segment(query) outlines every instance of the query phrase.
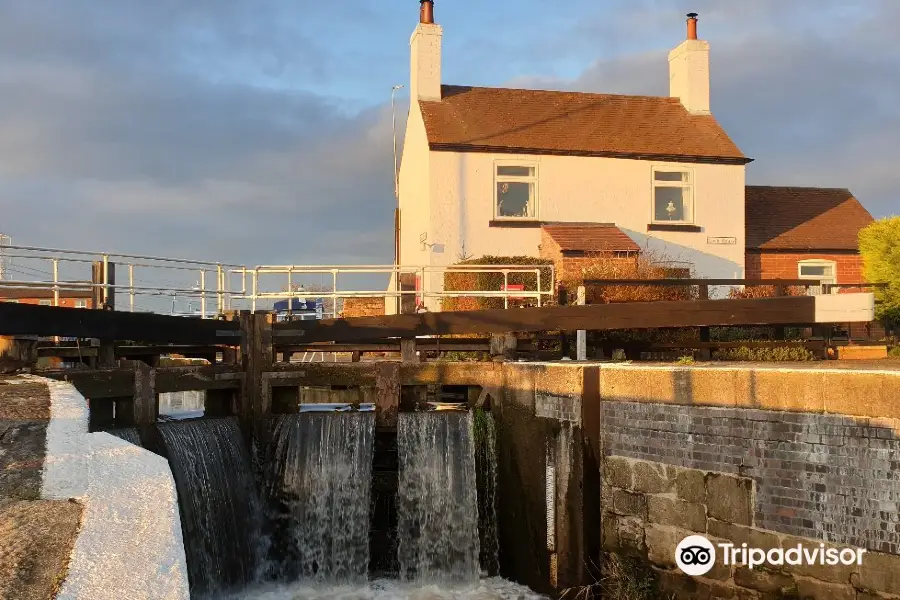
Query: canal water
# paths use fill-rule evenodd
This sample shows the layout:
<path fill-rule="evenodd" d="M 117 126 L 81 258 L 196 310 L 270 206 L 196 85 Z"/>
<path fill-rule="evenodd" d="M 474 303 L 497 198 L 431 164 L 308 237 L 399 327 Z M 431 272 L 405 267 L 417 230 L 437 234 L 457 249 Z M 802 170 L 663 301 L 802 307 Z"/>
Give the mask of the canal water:
<path fill-rule="evenodd" d="M 286 585 L 270 585 L 251 588 L 230 596 L 224 596 L 220 600 L 432 600 L 546 600 L 546 598 L 524 586 L 513 583 L 498 577 L 482 579 L 469 586 L 453 586 L 433 584 L 418 584 L 404 583 L 397 580 L 378 579 L 361 586 L 312 586 L 302 583 Z"/>

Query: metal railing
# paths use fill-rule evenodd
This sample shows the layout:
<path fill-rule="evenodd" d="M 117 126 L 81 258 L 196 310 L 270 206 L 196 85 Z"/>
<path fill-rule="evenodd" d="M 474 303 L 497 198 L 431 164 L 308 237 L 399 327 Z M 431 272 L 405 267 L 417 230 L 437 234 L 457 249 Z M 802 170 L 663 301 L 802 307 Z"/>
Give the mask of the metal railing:
<path fill-rule="evenodd" d="M 186 297 L 200 299 L 200 317 L 214 316 L 228 310 L 231 296 L 246 293 L 244 288 L 232 289 L 231 275 L 245 268 L 238 265 L 205 261 L 114 253 L 25 246 L 7 245 L 4 249 L 8 273 L 31 279 L 0 279 L 0 297 L 4 297 L 3 289 L 27 289 L 42 292 L 52 291 L 52 306 L 59 306 L 61 292 L 91 292 L 102 304 L 107 305 L 113 296 L 127 294 L 130 312 L 136 311 L 136 299 L 140 297 Z M 128 283 L 117 283 L 115 273 L 118 268 L 127 268 Z M 101 278 L 91 277 L 93 265 L 101 265 Z M 216 298 L 216 312 L 207 309 L 208 298 Z M 215 278 L 216 287 L 208 287 L 207 280 Z M 192 285 L 188 281 L 195 278 L 196 284 Z M 156 276 L 161 272 L 165 281 Z"/>
<path fill-rule="evenodd" d="M 412 296 L 418 300 L 460 297 L 503 298 L 505 308 L 514 299 L 527 299 L 540 306 L 553 298 L 555 275 L 552 265 L 475 265 L 453 266 L 357 265 L 264 265 L 252 267 L 222 262 L 26 246 L 6 245 L 3 252 L 8 264 L 4 276 L 16 275 L 16 279 L 0 279 L 0 300 L 11 299 L 10 289 L 20 298 L 29 298 L 22 290 L 33 290 L 34 296 L 49 300 L 53 306 L 60 306 L 61 299 L 70 298 L 76 293 L 89 294 L 98 302 L 96 308 L 113 306 L 124 297 L 128 299 L 128 310 L 180 314 L 175 305 L 177 298 L 189 301 L 188 314 L 202 318 L 214 318 L 232 309 L 270 310 L 274 302 L 287 300 L 289 314 L 295 299 L 329 299 L 329 316 L 339 316 L 341 302 L 346 299 L 360 297 L 392 298 L 398 301 Z M 444 290 L 443 277 L 452 273 L 495 273 L 502 276 L 503 286 L 497 290 Z M 510 289 L 510 276 L 534 276 L 534 285 L 522 286 L 530 289 Z M 138 302 L 148 299 L 172 299 L 172 308 L 167 311 L 159 302 L 156 307 L 138 306 Z M 422 283 L 413 290 L 394 283 L 405 276 L 414 276 Z M 367 280 L 361 285 L 342 285 L 348 276 Z M 326 283 L 302 287 L 311 278 L 318 278 Z M 381 278 L 383 285 L 376 286 L 373 280 Z M 127 282 L 121 280 L 124 271 Z"/>
<path fill-rule="evenodd" d="M 259 300 L 288 300 L 289 307 L 294 299 L 308 299 L 329 298 L 332 304 L 332 316 L 337 316 L 338 300 L 357 297 L 391 298 L 401 300 L 405 297 L 414 297 L 418 299 L 440 299 L 466 297 L 489 298 L 504 298 L 504 308 L 509 308 L 509 301 L 513 299 L 530 299 L 539 307 L 554 297 L 555 272 L 552 265 L 502 265 L 421 266 L 385 265 L 310 266 L 303 265 L 263 266 L 255 267 L 250 273 L 252 293 L 244 297 L 251 301 L 251 310 L 255 311 Z M 494 273 L 503 276 L 503 284 L 500 290 L 444 290 L 443 281 L 438 285 L 429 284 L 429 276 L 443 276 L 457 273 Z M 391 286 L 376 289 L 341 289 L 339 277 L 347 275 L 390 275 Z M 294 289 L 294 278 L 310 275 L 326 276 L 330 284 L 330 289 L 319 288 L 312 290 Z M 510 278 L 512 274 L 520 275 L 525 274 L 534 275 L 534 289 L 510 289 Z M 262 291 L 261 278 L 272 275 L 283 277 L 286 289 L 268 292 Z M 405 275 L 416 277 L 421 283 L 420 289 L 404 289 L 394 283 Z"/>

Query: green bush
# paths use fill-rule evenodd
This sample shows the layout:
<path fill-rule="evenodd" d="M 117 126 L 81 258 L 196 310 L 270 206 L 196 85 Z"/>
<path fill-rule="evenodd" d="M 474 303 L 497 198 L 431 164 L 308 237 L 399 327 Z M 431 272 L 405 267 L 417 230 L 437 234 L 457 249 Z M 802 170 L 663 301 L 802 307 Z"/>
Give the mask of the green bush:
<path fill-rule="evenodd" d="M 756 327 L 710 327 L 710 337 L 711 341 L 724 342 L 751 341 L 770 340 L 775 339 L 776 331 L 775 327 L 760 326 Z M 799 328 L 785 328 L 785 340 L 800 340 L 803 336 L 803 329 Z"/>
<path fill-rule="evenodd" d="M 874 289 L 876 301 L 876 317 L 887 325 L 900 324 L 900 215 L 881 219 L 870 224 L 859 232 L 859 246 L 863 261 L 863 275 L 867 281 L 883 283 L 887 286 Z"/>
<path fill-rule="evenodd" d="M 896 358 L 900 358 L 900 346 L 894 346 L 888 350 L 888 356 Z"/>
<path fill-rule="evenodd" d="M 451 271 L 444 274 L 444 291 L 499 291 L 503 290 L 504 276 L 502 272 L 455 272 Z M 553 260 L 524 256 L 485 256 L 459 262 L 458 266 L 473 265 L 546 265 L 541 269 L 540 278 L 541 291 L 549 292 L 553 290 L 552 270 Z M 504 299 L 500 297 L 493 298 L 475 297 L 460 297 L 456 298 L 444 298 L 442 310 L 449 311 L 495 309 L 504 308 Z M 512 272 L 508 274 L 507 283 L 511 285 L 524 285 L 525 291 L 537 291 L 537 278 L 535 272 Z"/>
<path fill-rule="evenodd" d="M 802 347 L 756 348 L 742 346 L 737 348 L 722 349 L 714 352 L 712 356 L 713 360 L 730 361 L 775 362 L 786 362 L 809 361 L 815 360 L 815 355 L 807 349 Z"/>

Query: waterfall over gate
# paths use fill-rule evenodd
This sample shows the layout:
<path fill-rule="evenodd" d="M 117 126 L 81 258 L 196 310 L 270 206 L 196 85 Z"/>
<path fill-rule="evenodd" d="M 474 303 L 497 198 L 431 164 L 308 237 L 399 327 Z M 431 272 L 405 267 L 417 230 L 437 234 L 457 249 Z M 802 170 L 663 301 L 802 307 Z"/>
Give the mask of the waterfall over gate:
<path fill-rule="evenodd" d="M 342 584 L 361 584 L 367 580 L 369 560 L 369 513 L 375 416 L 374 412 L 324 412 L 280 415 L 273 418 L 268 446 L 265 450 L 266 468 L 263 482 L 267 504 L 266 512 L 272 532 L 274 578 L 284 581 L 306 581 Z"/>
<path fill-rule="evenodd" d="M 129 428 L 122 428 L 109 430 L 105 432 L 117 437 L 137 446 L 142 446 L 139 434 L 136 428 L 131 427 Z"/>
<path fill-rule="evenodd" d="M 193 597 L 211 596 L 240 587 L 255 580 L 260 562 L 260 507 L 253 483 L 248 455 L 236 420 L 229 418 L 166 423 L 157 426 L 164 443 L 178 491 L 188 570 Z"/>
<path fill-rule="evenodd" d="M 497 466 L 495 422 L 492 413 L 476 408 L 474 415 L 475 466 L 476 470 L 480 552 L 480 562 L 482 570 L 490 577 L 499 574 L 499 552 L 497 506 Z"/>
<path fill-rule="evenodd" d="M 400 577 L 405 580 L 433 583 L 476 583 L 479 578 L 479 536 L 473 434 L 473 418 L 470 412 L 437 411 L 399 414 L 398 445 L 400 466 L 398 504 L 398 525 Z"/>

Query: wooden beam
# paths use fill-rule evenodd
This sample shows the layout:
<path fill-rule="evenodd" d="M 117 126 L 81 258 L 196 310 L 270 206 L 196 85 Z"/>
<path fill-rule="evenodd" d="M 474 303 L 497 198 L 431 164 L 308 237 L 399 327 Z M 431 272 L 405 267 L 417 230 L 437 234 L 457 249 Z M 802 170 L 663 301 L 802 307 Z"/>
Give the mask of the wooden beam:
<path fill-rule="evenodd" d="M 815 297 L 778 298 L 631 303 L 579 306 L 562 306 L 508 310 L 503 309 L 479 311 L 447 312 L 278 323 L 274 326 L 276 339 L 281 344 L 295 344 L 324 341 L 345 342 L 416 336 L 483 333 L 529 332 L 553 330 L 571 331 L 580 329 L 596 330 L 738 325 L 762 325 L 815 323 Z"/>
<path fill-rule="evenodd" d="M 242 372 L 233 365 L 218 365 L 216 366 L 194 366 L 161 368 L 153 369 L 155 381 L 155 393 L 201 390 L 235 389 L 241 386 Z M 85 398 L 96 399 L 130 397 L 134 395 L 135 367 L 125 368 L 94 370 L 68 370 L 40 372 L 43 376 L 71 383 Z"/>
<path fill-rule="evenodd" d="M 239 325 L 235 322 L 179 317 L 149 313 L 136 313 L 8 303 L 0 303 L 0 335 L 20 335 L 59 336 L 110 340 L 184 344 L 221 344 L 238 345 L 240 337 Z"/>
<path fill-rule="evenodd" d="M 134 369 L 105 369 L 103 370 L 70 370 L 46 372 L 42 372 L 41 375 L 50 378 L 71 383 L 81 395 L 90 400 L 109 398 L 131 397 L 134 393 Z"/>
<path fill-rule="evenodd" d="M 585 286 L 613 286 L 617 285 L 638 286 L 693 286 L 697 285 L 716 286 L 756 286 L 760 285 L 775 286 L 819 286 L 819 280 L 801 279 L 705 279 L 701 278 L 689 279 L 674 279 L 592 279 L 583 281 Z"/>
<path fill-rule="evenodd" d="M 245 311 L 240 313 L 239 322 L 243 333 L 241 347 L 241 363 L 244 368 L 244 376 L 238 411 L 238 415 L 245 419 L 258 418 L 271 412 L 271 395 L 267 387 L 269 383 L 263 379 L 263 373 L 271 369 L 274 363 L 274 356 L 272 326 L 274 315 L 267 312 L 252 313 Z"/>
<path fill-rule="evenodd" d="M 205 366 L 166 367 L 155 369 L 156 375 L 156 393 L 162 393 L 182 391 L 236 389 L 240 387 L 244 375 L 237 365 L 212 365 Z"/>
<path fill-rule="evenodd" d="M 400 344 L 399 340 L 392 341 L 331 344 L 327 343 L 295 344 L 288 345 L 279 342 L 276 337 L 275 352 L 289 352 L 293 353 L 308 352 L 324 352 L 343 353 L 360 352 L 364 353 L 391 352 L 400 353 Z M 466 352 L 489 351 L 491 341 L 490 338 L 448 338 L 444 339 L 430 338 L 418 338 L 416 342 L 416 348 L 421 351 L 453 351 Z M 519 348 L 529 349 L 533 343 L 528 339 L 519 341 Z"/>

